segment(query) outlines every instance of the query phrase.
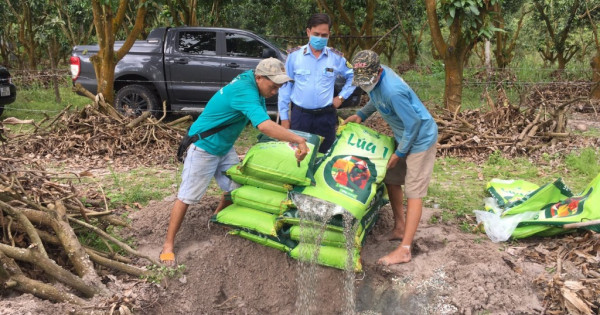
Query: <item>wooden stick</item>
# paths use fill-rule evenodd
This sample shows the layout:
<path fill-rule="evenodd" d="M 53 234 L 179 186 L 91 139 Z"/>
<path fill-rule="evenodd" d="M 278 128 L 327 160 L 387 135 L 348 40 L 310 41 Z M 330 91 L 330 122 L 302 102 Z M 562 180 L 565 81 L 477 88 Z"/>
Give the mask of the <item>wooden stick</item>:
<path fill-rule="evenodd" d="M 589 226 L 596 225 L 600 225 L 600 220 L 592 220 L 590 221 L 581 222 L 575 223 L 571 223 L 563 225 L 563 228 L 567 229 L 572 228 L 576 228 Z"/>

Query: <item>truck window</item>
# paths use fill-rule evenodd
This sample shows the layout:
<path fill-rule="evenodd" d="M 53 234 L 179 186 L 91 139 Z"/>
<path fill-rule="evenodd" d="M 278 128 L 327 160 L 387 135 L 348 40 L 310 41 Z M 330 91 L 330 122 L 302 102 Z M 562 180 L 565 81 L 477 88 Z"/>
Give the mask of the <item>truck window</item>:
<path fill-rule="evenodd" d="M 216 55 L 216 32 L 186 31 L 179 33 L 179 45 L 178 50 L 185 53 L 196 55 Z"/>
<path fill-rule="evenodd" d="M 255 58 L 262 58 L 263 50 L 268 47 L 259 41 L 251 37 L 244 35 L 236 33 L 226 33 L 226 50 L 228 56 L 235 56 Z"/>

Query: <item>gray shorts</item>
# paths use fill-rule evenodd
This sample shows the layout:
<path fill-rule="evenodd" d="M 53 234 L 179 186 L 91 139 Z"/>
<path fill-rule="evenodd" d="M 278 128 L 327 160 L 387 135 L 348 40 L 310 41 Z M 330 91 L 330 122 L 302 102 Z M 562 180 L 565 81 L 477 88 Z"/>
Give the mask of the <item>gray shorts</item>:
<path fill-rule="evenodd" d="M 406 198 L 417 199 L 422 198 L 426 196 L 428 187 L 431 177 L 435 160 L 436 152 L 436 144 L 434 144 L 426 151 L 408 155 L 405 159 L 401 159 L 394 168 L 388 169 L 385 176 L 384 181 L 385 184 L 397 185 L 404 185 L 404 192 Z"/>
<path fill-rule="evenodd" d="M 223 191 L 227 192 L 231 191 L 239 186 L 224 174 L 228 169 L 239 162 L 239 158 L 233 147 L 226 155 L 222 156 L 213 155 L 198 147 L 193 144 L 188 148 L 184 163 L 183 171 L 181 175 L 182 181 L 177 198 L 186 204 L 193 204 L 198 203 L 206 191 L 213 177 L 214 177 L 217 183 Z"/>

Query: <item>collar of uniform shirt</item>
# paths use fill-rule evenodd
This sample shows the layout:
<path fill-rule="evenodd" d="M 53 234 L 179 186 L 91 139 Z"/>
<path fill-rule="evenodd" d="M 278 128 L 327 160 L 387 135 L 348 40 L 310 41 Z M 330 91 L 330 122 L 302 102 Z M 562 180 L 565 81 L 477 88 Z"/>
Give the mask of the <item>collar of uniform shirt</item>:
<path fill-rule="evenodd" d="M 304 55 L 311 54 L 312 54 L 312 50 L 310 48 L 308 43 L 303 50 Z M 328 47 L 324 47 L 321 53 L 327 55 L 328 55 L 329 50 Z"/>

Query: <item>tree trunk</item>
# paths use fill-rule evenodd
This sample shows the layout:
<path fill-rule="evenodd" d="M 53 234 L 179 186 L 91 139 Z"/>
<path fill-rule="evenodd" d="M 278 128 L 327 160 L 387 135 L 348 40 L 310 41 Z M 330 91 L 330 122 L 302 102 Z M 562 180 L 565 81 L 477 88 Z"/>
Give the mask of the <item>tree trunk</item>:
<path fill-rule="evenodd" d="M 449 110 L 453 112 L 457 111 L 461 107 L 462 96 L 463 64 L 463 59 L 456 55 L 447 53 L 447 56 L 444 61 L 445 63 L 445 90 L 444 97 L 445 107 Z"/>
<path fill-rule="evenodd" d="M 491 43 L 490 41 L 486 39 L 485 41 L 484 48 L 484 55 L 485 57 L 484 62 L 487 74 L 489 75 L 491 72 Z"/>
<path fill-rule="evenodd" d="M 592 90 L 590 96 L 593 99 L 600 100 L 600 52 L 598 52 L 596 56 L 592 59 L 591 64 L 590 62 L 593 72 L 593 81 L 595 84 L 592 88 Z"/>
<path fill-rule="evenodd" d="M 59 88 L 59 84 L 57 76 L 54 72 L 56 71 L 57 67 L 57 61 L 59 53 L 58 44 L 55 36 L 52 36 L 51 40 L 48 46 L 48 50 L 51 67 L 53 72 L 52 79 L 55 97 L 55 101 L 58 103 L 62 102 Z"/>
<path fill-rule="evenodd" d="M 565 68 L 566 68 L 566 64 L 568 61 L 562 52 L 557 53 L 558 69 L 556 69 L 560 72 L 564 72 Z"/>

